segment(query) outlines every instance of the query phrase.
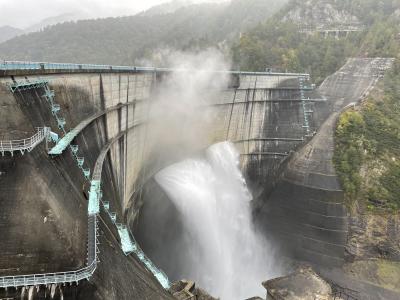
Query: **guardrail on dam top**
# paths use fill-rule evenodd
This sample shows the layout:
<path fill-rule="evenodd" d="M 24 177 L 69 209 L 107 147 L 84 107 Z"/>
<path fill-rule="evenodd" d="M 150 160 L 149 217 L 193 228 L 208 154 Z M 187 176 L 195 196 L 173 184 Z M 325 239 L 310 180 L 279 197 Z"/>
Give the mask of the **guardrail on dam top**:
<path fill-rule="evenodd" d="M 193 71 L 186 69 L 160 68 L 152 67 L 124 66 L 103 65 L 95 64 L 83 64 L 61 63 L 37 62 L 11 61 L 0 61 L 0 71 L 0 76 L 13 75 L 11 71 L 32 71 L 35 73 L 41 73 L 45 74 L 47 72 L 52 73 L 52 71 L 84 72 L 147 72 L 166 73 L 178 71 Z M 233 71 L 203 70 L 205 71 L 225 74 L 240 75 L 279 76 L 309 77 L 309 74 L 303 73 L 291 73 L 269 72 L 251 72 Z"/>

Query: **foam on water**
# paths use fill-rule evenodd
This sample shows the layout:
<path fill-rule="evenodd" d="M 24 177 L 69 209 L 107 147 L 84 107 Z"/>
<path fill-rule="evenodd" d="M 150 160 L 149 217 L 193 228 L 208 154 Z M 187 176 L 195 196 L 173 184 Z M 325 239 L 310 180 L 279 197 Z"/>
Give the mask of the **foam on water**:
<path fill-rule="evenodd" d="M 261 282 L 277 274 L 271 247 L 264 238 L 255 232 L 251 217 L 250 202 L 252 198 L 239 168 L 239 155 L 233 144 L 226 142 L 213 145 L 206 150 L 205 158 L 199 159 L 189 159 L 173 165 L 161 171 L 154 177 L 183 216 L 185 229 L 190 237 L 191 242 L 188 251 L 190 259 L 184 263 L 190 265 L 189 272 L 181 277 L 194 280 L 203 288 L 215 296 L 225 299 L 243 299 L 256 295 L 265 296 L 266 292 L 261 286 Z"/>

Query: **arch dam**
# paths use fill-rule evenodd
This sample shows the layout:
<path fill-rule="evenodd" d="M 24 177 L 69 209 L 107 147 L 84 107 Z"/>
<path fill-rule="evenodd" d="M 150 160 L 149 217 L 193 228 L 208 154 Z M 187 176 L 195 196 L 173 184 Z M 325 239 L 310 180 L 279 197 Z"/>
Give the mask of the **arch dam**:
<path fill-rule="evenodd" d="M 179 279 L 174 268 L 184 250 L 176 246 L 180 225 L 172 204 L 162 207 L 156 197 L 148 197 L 149 191 L 157 189 L 152 178 L 156 172 L 174 161 L 173 155 L 165 158 L 165 151 L 150 142 L 148 136 L 153 120 L 150 113 L 155 95 L 162 93 L 161 86 L 175 71 L 168 69 L 88 65 L 11 62 L 3 62 L 0 67 L 0 298 L 67 299 L 173 299 L 166 290 L 172 280 Z M 241 152 L 241 165 L 254 195 L 254 220 L 261 230 L 283 248 L 288 256 L 326 266 L 339 266 L 344 262 L 348 223 L 348 214 L 343 203 L 343 194 L 332 164 L 334 125 L 339 113 L 351 104 L 361 100 L 376 83 L 391 63 L 390 59 L 370 59 L 352 58 L 337 72 L 328 77 L 318 89 L 310 83 L 308 74 L 232 72 L 218 72 L 229 77 L 228 84 L 214 92 L 213 101 L 206 104 L 203 110 L 213 110 L 212 125 L 203 140 L 193 149 L 187 149 L 187 155 L 193 154 L 218 141 L 231 140 Z"/>

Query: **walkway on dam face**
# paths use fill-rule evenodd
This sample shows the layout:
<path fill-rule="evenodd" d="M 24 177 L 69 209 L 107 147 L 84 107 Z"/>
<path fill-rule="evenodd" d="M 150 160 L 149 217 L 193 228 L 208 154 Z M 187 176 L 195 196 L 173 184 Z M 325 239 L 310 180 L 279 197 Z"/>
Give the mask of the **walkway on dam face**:
<path fill-rule="evenodd" d="M 0 141 L 0 152 L 4 157 L 5 153 L 9 153 L 13 156 L 14 152 L 19 152 L 23 155 L 26 151 L 31 152 L 35 147 L 45 140 L 48 141 L 51 139 L 55 142 L 58 138 L 57 134 L 52 133 L 49 127 L 41 127 L 37 129 L 37 133 L 31 137 L 24 139 L 16 140 Z"/>
<path fill-rule="evenodd" d="M 114 106 L 106 109 L 97 113 L 80 122 L 75 128 L 71 130 L 67 133 L 61 139 L 56 141 L 57 143 L 49 152 L 49 154 L 54 155 L 60 155 L 70 145 L 74 138 L 82 132 L 87 126 L 100 117 L 123 107 L 127 107 L 131 105 L 134 105 L 143 100 L 136 100 L 134 101 L 125 103 L 121 103 Z M 18 91 L 39 88 L 44 88 L 48 85 L 48 81 L 39 79 L 39 80 L 28 82 L 16 81 L 13 83 L 8 85 L 11 91 L 14 93 Z M 61 108 L 58 104 L 54 103 L 54 92 L 46 90 L 45 97 L 51 104 L 52 114 L 55 115 L 59 112 Z M 2 142 L 6 145 L 8 143 Z M 1 153 L 1 147 L 0 150 Z"/>
<path fill-rule="evenodd" d="M 220 106 L 236 104 L 246 104 L 250 102 L 253 103 L 262 103 L 269 102 L 273 103 L 286 102 L 311 102 L 309 103 L 318 102 L 325 102 L 328 100 L 325 98 L 316 98 L 310 99 L 308 98 L 302 99 L 298 98 L 300 99 L 274 99 L 256 100 L 252 100 L 248 102 L 244 101 L 235 102 L 231 102 L 217 103 L 211 105 L 214 106 Z M 264 89 L 267 90 L 268 90 L 268 88 Z M 299 88 L 295 89 L 298 90 L 299 90 Z"/>
<path fill-rule="evenodd" d="M 121 103 L 115 106 L 106 109 L 93 115 L 82 121 L 74 128 L 67 133 L 64 137 L 60 139 L 56 145 L 49 151 L 49 154 L 54 155 L 59 155 L 70 145 L 74 138 L 80 134 L 87 126 L 100 117 L 118 109 L 132 105 L 135 105 L 139 100 L 134 101 L 125 103 Z"/>
<path fill-rule="evenodd" d="M 40 88 L 44 88 L 48 83 L 48 81 L 46 80 L 39 79 L 32 82 L 28 81 L 22 82 L 24 81 L 16 81 L 7 84 L 12 93 L 15 93 L 17 90 L 22 91 L 30 89 Z"/>
<path fill-rule="evenodd" d="M 106 212 L 109 216 L 112 222 L 116 226 L 120 239 L 122 250 L 126 256 L 134 252 L 137 256 L 165 289 L 169 288 L 170 284 L 168 279 L 164 272 L 158 269 L 144 253 L 137 243 L 133 236 L 133 235 L 126 225 L 116 222 L 115 213 L 110 212 L 110 206 L 109 202 L 102 202 L 102 194 L 100 186 L 101 184 L 101 180 L 102 168 L 107 154 L 114 143 L 127 134 L 131 130 L 137 126 L 133 125 L 126 130 L 121 132 L 109 141 L 106 144 L 102 149 L 96 161 L 91 182 L 91 186 L 89 200 L 89 212 L 93 214 L 98 214 L 100 211 L 100 202 L 101 202 Z"/>

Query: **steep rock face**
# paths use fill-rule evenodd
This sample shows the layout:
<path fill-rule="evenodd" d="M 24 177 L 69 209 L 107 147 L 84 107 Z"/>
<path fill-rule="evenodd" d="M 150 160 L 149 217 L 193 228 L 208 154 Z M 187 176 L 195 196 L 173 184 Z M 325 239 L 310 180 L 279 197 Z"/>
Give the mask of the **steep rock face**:
<path fill-rule="evenodd" d="M 301 28 L 306 29 L 310 28 L 319 30 L 340 28 L 353 29 L 360 27 L 361 24 L 357 17 L 347 11 L 339 9 L 335 6 L 335 1 L 322 1 L 309 0 L 305 1 L 293 1 L 292 3 L 293 7 L 283 19 L 285 21 L 290 21 L 299 25 Z"/>
<path fill-rule="evenodd" d="M 352 218 L 350 223 L 349 242 L 348 247 L 346 248 L 350 261 L 375 258 L 385 258 L 400 261 L 400 216 L 387 214 L 380 215 L 362 214 L 357 214 Z"/>
<path fill-rule="evenodd" d="M 345 266 L 344 269 L 347 274 L 357 279 L 366 284 L 371 284 L 372 288 L 375 287 L 375 290 L 380 291 L 380 295 L 373 295 L 376 293 L 371 293 L 367 299 L 392 299 L 397 300 L 400 296 L 400 261 L 395 262 L 390 260 L 380 259 L 369 259 L 367 260 L 361 260 L 350 263 Z"/>
<path fill-rule="evenodd" d="M 303 267 L 286 277 L 283 277 L 267 281 L 263 283 L 264 287 L 268 290 L 268 296 L 273 300 L 311 300 L 315 299 L 326 300 L 332 300 L 334 299 L 331 287 L 328 283 L 317 274 L 309 267 Z"/>
<path fill-rule="evenodd" d="M 200 288 L 196 287 L 195 283 L 191 281 L 182 280 L 177 282 L 176 282 L 171 286 L 169 290 L 174 296 L 177 300 L 218 300 L 218 299 L 211 296 L 206 292 Z"/>

